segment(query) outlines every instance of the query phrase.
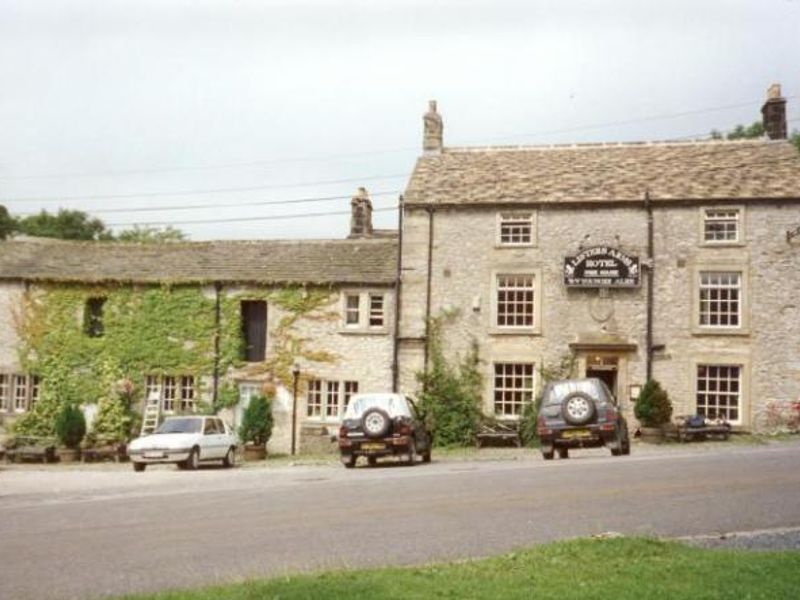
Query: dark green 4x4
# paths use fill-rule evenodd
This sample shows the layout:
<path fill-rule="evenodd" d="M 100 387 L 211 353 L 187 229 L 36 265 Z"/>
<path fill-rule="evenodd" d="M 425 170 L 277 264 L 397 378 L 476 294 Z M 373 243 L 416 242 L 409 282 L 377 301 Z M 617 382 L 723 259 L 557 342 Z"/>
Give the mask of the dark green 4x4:
<path fill-rule="evenodd" d="M 537 421 L 537 433 L 540 439 L 542 454 L 545 460 L 552 460 L 556 451 L 560 458 L 568 458 L 570 448 L 600 447 L 607 446 L 614 456 L 626 455 L 630 453 L 630 438 L 626 421 L 620 413 L 616 400 L 604 382 L 595 378 L 552 381 L 547 384 L 544 391 Z"/>

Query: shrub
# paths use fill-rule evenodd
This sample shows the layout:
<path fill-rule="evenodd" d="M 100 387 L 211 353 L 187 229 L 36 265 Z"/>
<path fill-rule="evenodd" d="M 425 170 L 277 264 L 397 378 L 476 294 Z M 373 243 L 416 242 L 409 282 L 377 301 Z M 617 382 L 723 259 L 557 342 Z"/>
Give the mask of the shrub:
<path fill-rule="evenodd" d="M 483 380 L 479 367 L 480 361 L 477 343 L 473 341 L 470 351 L 464 359 L 456 366 L 451 366 L 443 356 L 440 339 L 441 319 L 431 319 L 429 331 L 431 364 L 428 374 L 420 373 L 416 376 L 424 388 L 421 396 L 421 407 L 429 421 L 434 434 L 433 440 L 435 446 L 470 445 L 474 443 L 480 416 L 480 404 Z"/>
<path fill-rule="evenodd" d="M 83 413 L 79 407 L 71 403 L 66 403 L 56 416 L 54 426 L 57 437 L 63 446 L 72 449 L 78 448 L 86 432 L 86 422 Z"/>
<path fill-rule="evenodd" d="M 94 420 L 91 435 L 91 440 L 102 439 L 106 441 L 125 442 L 129 440 L 134 433 L 134 418 L 127 404 L 125 397 L 117 393 L 112 393 L 99 399 L 97 414 Z"/>
<path fill-rule="evenodd" d="M 241 425 L 239 428 L 239 436 L 243 443 L 251 442 L 255 445 L 260 446 L 265 446 L 271 436 L 273 425 L 273 421 L 271 400 L 263 395 L 256 395 L 251 398 L 248 406 L 244 412 Z"/>
<path fill-rule="evenodd" d="M 660 385 L 658 381 L 651 379 L 645 385 L 642 389 L 635 403 L 634 410 L 634 414 L 643 426 L 648 427 L 658 427 L 670 421 L 672 413 L 672 405 L 667 393 Z"/>

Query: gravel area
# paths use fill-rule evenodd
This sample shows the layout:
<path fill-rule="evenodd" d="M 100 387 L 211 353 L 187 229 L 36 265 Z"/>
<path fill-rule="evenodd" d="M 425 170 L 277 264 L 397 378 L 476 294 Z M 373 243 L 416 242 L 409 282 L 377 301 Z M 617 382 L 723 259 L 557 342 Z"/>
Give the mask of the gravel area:
<path fill-rule="evenodd" d="M 764 551 L 787 550 L 800 551 L 800 528 L 781 529 L 731 533 L 714 536 L 706 536 L 686 538 L 678 538 L 684 542 L 693 546 L 708 548 L 738 549 Z"/>

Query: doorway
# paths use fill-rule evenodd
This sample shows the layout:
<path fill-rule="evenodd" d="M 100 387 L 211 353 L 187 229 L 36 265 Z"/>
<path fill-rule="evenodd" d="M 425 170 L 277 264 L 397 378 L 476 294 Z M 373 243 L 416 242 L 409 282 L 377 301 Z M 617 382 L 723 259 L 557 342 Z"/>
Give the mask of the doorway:
<path fill-rule="evenodd" d="M 586 361 L 585 377 L 590 378 L 597 378 L 604 382 L 615 397 L 619 400 L 618 385 L 618 374 L 619 360 L 617 356 L 588 355 Z"/>

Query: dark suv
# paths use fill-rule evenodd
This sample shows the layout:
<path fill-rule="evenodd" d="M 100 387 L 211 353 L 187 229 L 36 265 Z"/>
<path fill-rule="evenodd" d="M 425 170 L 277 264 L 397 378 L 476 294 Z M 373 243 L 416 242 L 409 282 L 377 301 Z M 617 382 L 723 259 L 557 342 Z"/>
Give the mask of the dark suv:
<path fill-rule="evenodd" d="M 354 467 L 359 456 L 365 456 L 370 466 L 374 465 L 379 457 L 400 456 L 408 465 L 413 465 L 419 456 L 425 462 L 431 462 L 431 434 L 425 425 L 424 420 L 412 399 L 401 394 L 388 393 L 354 394 L 348 403 L 339 432 L 339 445 L 342 463 L 348 468 Z"/>
<path fill-rule="evenodd" d="M 561 458 L 568 458 L 570 448 L 594 447 L 607 446 L 614 456 L 630 454 L 630 439 L 626 421 L 620 413 L 614 397 L 604 382 L 594 378 L 550 382 L 545 387 L 537 421 L 537 432 L 541 442 L 541 451 L 545 460 L 552 460 L 556 450 Z"/>

